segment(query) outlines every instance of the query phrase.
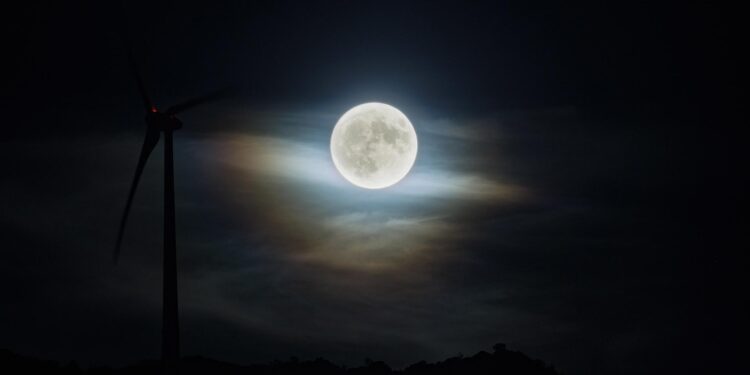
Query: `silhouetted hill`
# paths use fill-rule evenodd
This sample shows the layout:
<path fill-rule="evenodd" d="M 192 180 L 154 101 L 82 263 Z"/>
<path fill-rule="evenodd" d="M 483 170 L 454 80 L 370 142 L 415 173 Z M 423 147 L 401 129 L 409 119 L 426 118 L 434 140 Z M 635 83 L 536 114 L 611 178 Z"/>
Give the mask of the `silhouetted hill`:
<path fill-rule="evenodd" d="M 240 374 L 244 375 L 253 374 L 270 375 L 303 374 L 326 375 L 331 374 L 364 375 L 398 374 L 409 375 L 462 374 L 514 374 L 551 375 L 558 374 L 555 369 L 538 360 L 533 360 L 520 352 L 507 350 L 504 344 L 496 344 L 493 353 L 482 351 L 470 357 L 454 357 L 435 363 L 419 362 L 409 366 L 402 370 L 393 370 L 384 362 L 367 359 L 363 367 L 348 368 L 336 365 L 322 358 L 309 361 L 293 359 L 284 362 L 278 361 L 266 364 L 256 364 L 245 366 L 238 365 L 198 356 L 184 357 L 181 361 L 180 374 L 214 374 L 219 375 Z M 83 369 L 74 362 L 65 364 L 18 355 L 8 350 L 0 349 L 0 373 L 5 374 L 133 374 L 161 374 L 161 362 L 154 360 L 144 361 L 118 369 L 106 368 L 93 368 Z"/>

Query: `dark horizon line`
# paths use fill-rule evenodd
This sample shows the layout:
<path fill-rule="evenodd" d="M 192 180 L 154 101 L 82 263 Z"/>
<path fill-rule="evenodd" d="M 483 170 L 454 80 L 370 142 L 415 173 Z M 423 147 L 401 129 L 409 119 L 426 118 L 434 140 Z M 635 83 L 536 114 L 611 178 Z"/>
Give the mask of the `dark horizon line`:
<path fill-rule="evenodd" d="M 364 365 L 353 367 L 336 364 L 322 357 L 306 360 L 293 356 L 286 360 L 274 360 L 263 363 L 238 364 L 199 355 L 190 355 L 178 358 L 181 370 L 195 370 L 230 371 L 234 372 L 260 370 L 273 373 L 299 371 L 308 371 L 319 374 L 321 371 L 346 373 L 363 371 L 383 373 L 407 373 L 411 374 L 438 373 L 457 371 L 461 373 L 471 373 L 485 369 L 512 369 L 543 374 L 559 374 L 553 364 L 548 364 L 539 359 L 533 359 L 519 351 L 508 350 L 504 343 L 493 344 L 492 353 L 482 350 L 469 357 L 459 354 L 434 363 L 423 360 L 395 369 L 391 367 L 384 361 L 373 360 L 368 357 L 364 359 Z M 76 372 L 118 372 L 149 371 L 156 368 L 161 368 L 163 361 L 158 359 L 146 359 L 130 364 L 118 367 L 103 365 L 81 367 L 76 360 L 63 361 L 42 359 L 37 357 L 23 355 L 6 348 L 0 348 L 0 370 L 9 369 L 32 371 L 59 371 L 67 373 Z"/>

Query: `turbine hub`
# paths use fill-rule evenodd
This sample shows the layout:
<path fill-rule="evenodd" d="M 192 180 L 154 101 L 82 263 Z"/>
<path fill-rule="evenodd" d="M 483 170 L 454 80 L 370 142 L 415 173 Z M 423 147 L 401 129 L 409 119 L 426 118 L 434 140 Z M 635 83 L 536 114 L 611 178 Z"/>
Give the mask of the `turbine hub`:
<path fill-rule="evenodd" d="M 176 130 L 182 128 L 182 123 L 176 116 L 172 114 L 168 114 L 160 112 L 154 107 L 151 111 L 147 112 L 146 117 L 146 121 L 149 127 L 157 128 L 159 131 Z"/>

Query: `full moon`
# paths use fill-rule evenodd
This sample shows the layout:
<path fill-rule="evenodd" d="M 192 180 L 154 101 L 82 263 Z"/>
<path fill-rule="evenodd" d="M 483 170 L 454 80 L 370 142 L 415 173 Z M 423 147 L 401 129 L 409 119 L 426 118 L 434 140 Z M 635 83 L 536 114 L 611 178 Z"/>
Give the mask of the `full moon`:
<path fill-rule="evenodd" d="M 330 146 L 334 164 L 343 177 L 354 185 L 369 189 L 380 189 L 393 185 L 407 175 L 416 160 L 417 150 L 417 135 L 409 119 L 395 107 L 386 104 L 373 102 L 355 106 L 342 115 L 333 129 Z"/>

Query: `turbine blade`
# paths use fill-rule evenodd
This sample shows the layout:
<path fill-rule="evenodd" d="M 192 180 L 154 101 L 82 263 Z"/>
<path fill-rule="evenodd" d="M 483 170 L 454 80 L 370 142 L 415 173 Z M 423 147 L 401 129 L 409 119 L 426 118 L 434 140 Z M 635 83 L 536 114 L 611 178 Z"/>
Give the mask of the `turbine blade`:
<path fill-rule="evenodd" d="M 130 49 L 128 49 L 128 57 L 129 63 L 134 74 L 138 88 L 143 100 L 145 110 L 148 112 L 156 110 L 148 95 L 144 84 L 138 68 Z"/>
<path fill-rule="evenodd" d="M 131 186 L 125 208 L 120 223 L 116 245 L 114 252 L 114 263 L 117 264 L 120 252 L 121 244 L 124 232 L 125 225 L 129 214 L 134 195 L 144 168 L 150 154 L 158 142 L 160 137 L 160 133 L 158 130 L 149 128 L 147 131 L 141 151 L 133 180 Z"/>
<path fill-rule="evenodd" d="M 164 112 L 171 115 L 183 112 L 196 106 L 228 97 L 234 94 L 236 90 L 232 88 L 227 88 L 199 97 L 193 98 L 176 105 L 171 106 Z"/>

